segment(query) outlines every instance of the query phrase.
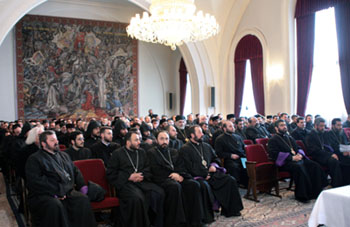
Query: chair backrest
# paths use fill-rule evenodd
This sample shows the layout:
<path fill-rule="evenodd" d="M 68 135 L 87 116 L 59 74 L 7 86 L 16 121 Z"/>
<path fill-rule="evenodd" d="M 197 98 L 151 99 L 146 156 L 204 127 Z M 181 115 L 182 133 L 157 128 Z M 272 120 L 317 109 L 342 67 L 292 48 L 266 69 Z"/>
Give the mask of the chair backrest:
<path fill-rule="evenodd" d="M 252 140 L 246 139 L 248 140 L 243 140 L 244 144 L 246 145 L 250 145 L 254 144 Z"/>
<path fill-rule="evenodd" d="M 350 128 L 343 128 L 344 132 L 346 135 L 349 140 L 350 138 Z"/>
<path fill-rule="evenodd" d="M 67 149 L 65 145 L 63 144 L 59 144 L 59 147 L 60 151 L 65 151 Z"/>
<path fill-rule="evenodd" d="M 263 146 L 264 145 L 258 144 L 254 144 L 252 145 L 248 145 L 245 147 L 246 153 L 247 161 L 251 161 L 259 163 L 268 162 L 269 162 L 268 156 Z"/>
<path fill-rule="evenodd" d="M 99 185 L 107 191 L 106 195 L 110 196 L 110 191 L 108 183 L 106 177 L 106 172 L 104 164 L 102 160 L 100 159 L 89 159 L 85 160 L 82 160 L 74 161 L 74 164 L 78 167 L 82 174 L 87 185 L 87 181 L 91 181 Z"/>
<path fill-rule="evenodd" d="M 256 141 L 256 144 L 259 144 L 263 145 L 264 148 L 267 153 L 268 149 L 267 151 L 267 146 L 269 139 L 267 138 L 258 138 L 254 141 Z"/>
<path fill-rule="evenodd" d="M 305 152 L 306 155 L 307 153 L 306 147 L 302 140 L 296 140 L 296 144 Z"/>

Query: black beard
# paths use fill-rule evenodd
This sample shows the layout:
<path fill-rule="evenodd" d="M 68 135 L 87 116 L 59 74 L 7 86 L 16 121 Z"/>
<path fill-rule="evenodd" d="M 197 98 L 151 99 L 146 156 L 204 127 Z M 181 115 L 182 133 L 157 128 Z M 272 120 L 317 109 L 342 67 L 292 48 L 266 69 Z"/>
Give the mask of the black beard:
<path fill-rule="evenodd" d="M 202 143 L 203 142 L 202 138 L 197 138 L 197 136 L 194 140 L 199 143 Z"/>
<path fill-rule="evenodd" d="M 166 144 L 161 144 L 163 145 L 158 145 L 158 148 L 162 151 L 164 151 L 168 149 L 168 145 Z"/>
<path fill-rule="evenodd" d="M 278 130 L 278 134 L 279 133 L 283 135 L 287 133 L 284 131 Z"/>

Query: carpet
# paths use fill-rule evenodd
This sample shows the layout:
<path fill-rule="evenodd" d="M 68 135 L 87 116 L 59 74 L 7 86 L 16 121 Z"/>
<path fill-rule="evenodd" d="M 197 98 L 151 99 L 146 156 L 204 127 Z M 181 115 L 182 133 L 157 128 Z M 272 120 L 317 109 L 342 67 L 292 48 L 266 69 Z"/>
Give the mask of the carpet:
<path fill-rule="evenodd" d="M 256 226 L 264 227 L 281 226 L 279 227 L 290 226 L 297 227 L 308 226 L 307 223 L 313 207 L 315 200 L 313 200 L 308 203 L 301 203 L 294 199 L 294 191 L 282 190 L 280 194 L 282 198 L 277 197 L 266 194 L 258 194 L 259 203 L 249 200 L 243 198 L 244 210 L 241 211 L 242 216 L 227 218 L 223 216 L 217 216 L 216 221 L 208 226 L 213 227 L 258 227 Z M 242 196 L 245 194 L 246 190 L 240 190 Z M 283 183 L 279 186 L 283 187 Z"/>

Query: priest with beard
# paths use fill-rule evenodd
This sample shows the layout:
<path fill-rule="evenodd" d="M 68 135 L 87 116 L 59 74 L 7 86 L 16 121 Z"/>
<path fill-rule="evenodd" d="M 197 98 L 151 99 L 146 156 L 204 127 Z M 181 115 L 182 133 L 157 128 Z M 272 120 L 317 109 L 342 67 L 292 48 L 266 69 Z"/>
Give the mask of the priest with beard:
<path fill-rule="evenodd" d="M 215 145 L 215 150 L 217 154 L 220 158 L 224 159 L 224 166 L 230 175 L 234 177 L 241 185 L 247 186 L 248 180 L 247 171 L 243 167 L 241 160 L 241 158 L 246 157 L 244 149 L 244 143 L 241 137 L 235 134 L 234 133 L 235 129 L 233 123 L 230 121 L 224 121 L 222 126 L 224 133 L 219 136 L 216 140 Z"/>
<path fill-rule="evenodd" d="M 202 142 L 203 133 L 201 127 L 198 125 L 194 125 L 189 128 L 188 134 L 190 139 L 180 150 L 180 156 L 183 158 L 186 170 L 192 177 L 200 183 L 201 187 L 201 193 L 204 211 L 204 223 L 210 223 L 214 221 L 213 209 L 217 210 L 219 204 L 222 207 L 221 214 L 227 217 L 236 216 L 241 216 L 240 212 L 243 208 L 241 197 L 238 188 L 236 180 L 228 174 L 225 174 L 225 170 L 219 166 L 221 163 L 215 152 L 209 144 Z"/>
<path fill-rule="evenodd" d="M 296 128 L 292 131 L 291 136 L 296 140 L 301 140 L 305 145 L 306 143 L 306 136 L 311 132 L 305 128 L 305 121 L 303 117 L 298 117 L 296 121 Z"/>
<path fill-rule="evenodd" d="M 70 157 L 72 161 L 89 159 L 93 157 L 92 156 L 90 149 L 84 147 L 84 137 L 82 132 L 80 131 L 75 131 L 71 133 L 70 134 L 70 140 L 71 146 L 67 149 L 65 151 Z"/>
<path fill-rule="evenodd" d="M 327 179 L 322 169 L 319 164 L 315 162 L 310 160 L 306 157 L 304 152 L 298 147 L 295 141 L 287 132 L 288 131 L 287 126 L 284 120 L 277 120 L 275 124 L 275 129 L 276 133 L 269 141 L 268 147 L 269 153 L 270 158 L 274 160 L 281 171 L 286 171 L 290 173 L 295 183 L 295 198 L 299 201 L 306 202 L 312 199 L 315 199 L 327 184 Z"/>
<path fill-rule="evenodd" d="M 116 120 L 114 124 L 113 135 L 113 142 L 115 142 L 121 146 L 124 146 L 126 142 L 125 137 L 128 132 L 128 128 L 126 124 L 123 120 L 119 119 L 117 120 Z"/>
<path fill-rule="evenodd" d="M 65 227 L 76 226 L 93 227 L 97 226 L 90 204 L 89 198 L 86 196 L 88 189 L 80 172 L 70 159 L 67 153 L 59 151 L 58 142 L 56 135 L 54 131 L 49 130 L 40 134 L 39 138 L 41 149 L 37 152 L 30 156 L 26 164 L 27 187 L 29 192 L 28 203 L 32 216 L 32 221 L 35 226 Z"/>
<path fill-rule="evenodd" d="M 175 127 L 171 125 L 168 125 L 166 128 L 167 133 L 168 131 L 169 137 L 169 148 L 174 148 L 172 149 L 180 150 L 183 145 L 183 142 L 177 138 L 177 131 Z"/>
<path fill-rule="evenodd" d="M 167 131 L 160 131 L 157 136 L 157 145 L 149 150 L 148 154 L 150 162 L 152 174 L 153 174 L 153 181 L 164 189 L 165 193 L 164 210 L 165 222 L 164 226 L 178 226 L 186 222 L 188 226 L 197 226 L 202 224 L 203 208 L 200 192 L 200 185 L 197 181 L 193 180 L 189 174 L 185 170 L 183 160 L 179 158 L 179 151 L 168 147 L 169 143 L 169 137 Z"/>
<path fill-rule="evenodd" d="M 342 129 L 342 125 L 341 120 L 340 118 L 336 118 L 332 120 L 332 127 L 330 131 L 325 132 L 325 143 L 333 148 L 335 154 L 338 156 L 340 163 L 342 171 L 343 181 L 345 185 L 349 185 L 350 183 L 350 151 L 341 152 L 340 150 L 340 146 L 341 144 L 345 145 L 349 145 L 349 143 L 346 135 Z"/>
<path fill-rule="evenodd" d="M 308 155 L 310 155 L 314 161 L 318 163 L 322 166 L 329 168 L 329 173 L 331 177 L 331 186 L 334 187 L 344 186 L 340 162 L 338 155 L 334 152 L 333 148 L 325 143 L 325 120 L 320 117 L 315 119 L 315 128 L 307 135 L 306 140 L 306 144 Z"/>
<path fill-rule="evenodd" d="M 120 148 L 120 145 L 114 142 L 112 142 L 113 134 L 112 128 L 107 126 L 103 126 L 105 127 L 101 127 L 100 132 L 101 140 L 100 140 L 94 144 L 91 148 L 92 153 L 94 158 L 101 159 L 102 159 L 105 165 L 106 166 L 112 154 L 116 149 Z"/>
<path fill-rule="evenodd" d="M 97 141 L 98 143 L 98 141 L 100 137 L 100 130 L 101 124 L 98 122 L 94 120 L 91 120 L 86 131 L 85 136 L 85 144 L 84 142 L 85 147 L 90 149 Z"/>
<path fill-rule="evenodd" d="M 129 131 L 126 136 L 126 145 L 113 152 L 112 156 L 108 163 L 106 175 L 109 182 L 112 185 L 116 188 L 117 195 L 120 201 L 120 213 L 123 226 L 134 227 L 144 226 L 147 227 L 151 225 L 159 227 L 163 226 L 163 206 L 165 194 L 162 188 L 151 182 L 152 176 L 148 159 L 144 150 L 140 148 L 141 139 L 137 131 Z"/>
<path fill-rule="evenodd" d="M 185 117 L 181 115 L 177 115 L 175 119 L 176 119 L 175 126 L 177 133 L 177 138 L 183 142 L 184 143 L 186 143 L 188 141 L 186 129 L 186 121 Z"/>

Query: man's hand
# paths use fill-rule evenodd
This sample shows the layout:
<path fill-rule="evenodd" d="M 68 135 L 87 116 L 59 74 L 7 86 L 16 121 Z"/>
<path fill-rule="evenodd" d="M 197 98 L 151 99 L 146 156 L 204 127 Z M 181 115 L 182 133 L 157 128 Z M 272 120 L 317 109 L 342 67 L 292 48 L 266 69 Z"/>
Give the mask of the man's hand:
<path fill-rule="evenodd" d="M 235 154 L 231 154 L 231 159 L 234 159 L 235 160 L 240 158 L 239 155 Z"/>
<path fill-rule="evenodd" d="M 343 152 L 343 155 L 346 156 L 350 156 L 350 152 Z"/>
<path fill-rule="evenodd" d="M 210 175 L 208 174 L 205 180 L 209 180 L 210 179 Z"/>
<path fill-rule="evenodd" d="M 143 173 L 132 173 L 129 178 L 128 180 L 134 182 L 139 182 L 143 181 L 143 177 L 144 178 L 142 174 Z"/>
<path fill-rule="evenodd" d="M 209 168 L 209 172 L 216 172 L 216 167 L 211 165 Z"/>
<path fill-rule="evenodd" d="M 181 183 L 183 180 L 184 180 L 182 176 L 177 173 L 171 173 L 169 176 L 170 178 L 176 181 Z"/>
<path fill-rule="evenodd" d="M 331 157 L 337 160 L 339 160 L 338 156 L 335 154 L 334 153 Z"/>
<path fill-rule="evenodd" d="M 145 142 L 150 145 L 154 144 L 153 143 L 153 140 L 149 139 L 146 139 Z"/>
<path fill-rule="evenodd" d="M 62 201 L 66 199 L 66 196 L 62 196 L 64 197 L 58 197 L 59 200 L 63 200 Z"/>
<path fill-rule="evenodd" d="M 302 160 L 303 156 L 299 154 L 296 155 L 292 157 L 293 161 L 297 161 L 295 162 Z"/>

